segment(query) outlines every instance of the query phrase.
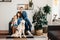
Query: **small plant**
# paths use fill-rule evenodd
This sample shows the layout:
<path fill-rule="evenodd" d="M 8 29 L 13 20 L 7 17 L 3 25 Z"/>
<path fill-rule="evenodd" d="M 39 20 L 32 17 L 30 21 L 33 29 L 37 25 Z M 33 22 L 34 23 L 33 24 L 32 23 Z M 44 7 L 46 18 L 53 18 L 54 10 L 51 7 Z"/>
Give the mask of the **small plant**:
<path fill-rule="evenodd" d="M 32 7 L 33 3 L 32 0 L 29 2 L 29 7 Z"/>

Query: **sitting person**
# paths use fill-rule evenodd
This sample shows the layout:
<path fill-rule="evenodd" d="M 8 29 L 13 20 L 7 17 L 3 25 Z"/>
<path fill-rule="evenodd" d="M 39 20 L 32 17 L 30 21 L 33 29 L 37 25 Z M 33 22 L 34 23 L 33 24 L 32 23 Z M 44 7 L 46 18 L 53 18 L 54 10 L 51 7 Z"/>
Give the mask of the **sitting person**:
<path fill-rule="evenodd" d="M 29 35 L 33 36 L 31 33 L 31 28 L 32 26 L 28 18 L 26 11 L 23 11 L 23 7 L 20 7 L 19 9 L 19 13 L 20 11 L 22 13 L 22 17 L 25 21 L 25 33 L 26 31 Z"/>
<path fill-rule="evenodd" d="M 12 22 L 11 26 L 13 30 L 12 31 L 13 35 L 14 34 L 18 25 L 17 20 L 18 20 L 16 15 L 15 15 L 12 20 Z"/>
<path fill-rule="evenodd" d="M 19 13 L 18 11 L 16 17 L 18 18 L 17 23 L 18 25 L 16 29 L 16 32 L 10 36 L 19 37 L 20 37 L 21 39 L 22 35 L 23 32 L 23 36 L 26 37 L 24 32 L 25 30 L 25 20 L 22 19 L 20 11 Z M 16 26 L 16 25 L 15 24 L 15 26 Z"/>
<path fill-rule="evenodd" d="M 18 25 L 19 25 L 22 19 L 21 14 L 20 12 L 16 12 L 18 13 L 13 17 L 11 21 L 11 25 L 12 29 L 14 29 L 12 32 L 12 34 L 14 34 Z"/>

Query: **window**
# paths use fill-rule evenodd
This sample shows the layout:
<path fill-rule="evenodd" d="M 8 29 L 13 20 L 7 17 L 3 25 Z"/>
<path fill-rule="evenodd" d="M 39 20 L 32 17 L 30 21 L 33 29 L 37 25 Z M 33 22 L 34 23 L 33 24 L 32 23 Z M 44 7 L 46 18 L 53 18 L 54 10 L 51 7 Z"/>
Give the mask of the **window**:
<path fill-rule="evenodd" d="M 59 0 L 53 0 L 52 12 L 53 12 L 52 17 L 53 20 L 55 16 L 53 15 L 57 15 L 56 18 L 57 20 L 59 17 Z"/>

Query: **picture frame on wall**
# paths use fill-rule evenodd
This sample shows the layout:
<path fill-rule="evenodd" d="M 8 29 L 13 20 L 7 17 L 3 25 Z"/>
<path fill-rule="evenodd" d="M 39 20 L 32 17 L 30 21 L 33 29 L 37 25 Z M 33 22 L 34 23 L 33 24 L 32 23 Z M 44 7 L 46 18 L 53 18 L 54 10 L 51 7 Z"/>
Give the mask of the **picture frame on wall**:
<path fill-rule="evenodd" d="M 1 3 L 3 0 L 0 0 Z"/>
<path fill-rule="evenodd" d="M 11 2 L 11 0 L 0 0 L 0 2 Z"/>
<path fill-rule="evenodd" d="M 4 0 L 4 2 L 11 2 L 11 0 Z"/>
<path fill-rule="evenodd" d="M 18 11 L 20 7 L 23 7 L 23 10 L 33 10 L 33 8 L 29 7 L 29 4 L 17 4 L 17 9 Z"/>

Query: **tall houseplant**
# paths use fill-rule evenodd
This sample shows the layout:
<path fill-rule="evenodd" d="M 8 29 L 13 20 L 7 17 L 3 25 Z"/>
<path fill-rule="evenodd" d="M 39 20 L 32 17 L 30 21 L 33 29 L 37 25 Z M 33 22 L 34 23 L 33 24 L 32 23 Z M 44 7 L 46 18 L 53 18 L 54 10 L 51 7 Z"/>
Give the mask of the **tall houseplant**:
<path fill-rule="evenodd" d="M 51 7 L 47 5 L 43 7 L 43 10 L 47 21 L 47 14 L 50 14 L 51 8 Z M 47 27 L 48 22 L 45 26 L 44 24 L 43 31 L 45 33 L 47 33 L 48 25 Z"/>
<path fill-rule="evenodd" d="M 39 7 L 39 11 L 35 12 L 34 16 L 33 17 L 33 23 L 35 23 L 34 28 L 36 33 L 36 29 L 37 30 L 43 29 L 42 28 L 43 25 L 47 25 L 48 23 L 47 18 L 46 18 L 48 13 L 50 13 L 50 7 L 48 5 L 44 7 L 42 8 L 44 9 L 40 8 Z M 49 11 L 48 12 L 48 10 L 49 10 Z"/>

